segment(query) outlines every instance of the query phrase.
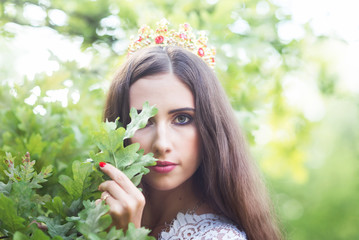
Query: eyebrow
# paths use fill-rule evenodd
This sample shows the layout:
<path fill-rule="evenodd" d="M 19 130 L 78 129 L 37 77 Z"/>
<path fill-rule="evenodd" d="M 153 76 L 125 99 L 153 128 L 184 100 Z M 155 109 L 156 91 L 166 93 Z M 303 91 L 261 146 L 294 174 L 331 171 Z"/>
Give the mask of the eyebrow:
<path fill-rule="evenodd" d="M 187 107 L 185 108 L 180 108 L 171 110 L 167 113 L 172 114 L 178 112 L 187 111 L 191 111 L 195 112 L 195 109 L 193 108 Z"/>

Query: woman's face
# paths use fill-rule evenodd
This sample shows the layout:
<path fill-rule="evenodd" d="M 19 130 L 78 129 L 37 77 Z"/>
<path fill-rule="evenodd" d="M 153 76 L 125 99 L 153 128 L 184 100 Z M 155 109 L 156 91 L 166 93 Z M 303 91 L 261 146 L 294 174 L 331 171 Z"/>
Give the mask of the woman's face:
<path fill-rule="evenodd" d="M 195 172 L 199 166 L 199 136 L 195 121 L 195 108 L 193 95 L 187 86 L 182 82 L 173 74 L 160 74 L 142 78 L 136 81 L 130 88 L 130 106 L 135 108 L 140 111 L 144 102 L 148 101 L 150 105 L 154 105 L 158 108 L 158 112 L 148 123 L 146 127 L 137 131 L 131 141 L 140 143 L 141 148 L 144 149 L 145 153 L 152 152 L 158 160 L 156 166 L 150 167 L 150 173 L 144 176 L 144 180 L 151 188 L 159 190 L 170 190 L 179 186 L 191 177 Z"/>

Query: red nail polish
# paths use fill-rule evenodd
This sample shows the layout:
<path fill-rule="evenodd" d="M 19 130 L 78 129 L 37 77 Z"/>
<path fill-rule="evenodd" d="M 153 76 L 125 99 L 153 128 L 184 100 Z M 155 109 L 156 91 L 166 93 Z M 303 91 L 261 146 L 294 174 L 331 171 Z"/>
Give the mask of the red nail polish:
<path fill-rule="evenodd" d="M 105 162 L 100 162 L 99 165 L 102 169 L 106 164 Z"/>

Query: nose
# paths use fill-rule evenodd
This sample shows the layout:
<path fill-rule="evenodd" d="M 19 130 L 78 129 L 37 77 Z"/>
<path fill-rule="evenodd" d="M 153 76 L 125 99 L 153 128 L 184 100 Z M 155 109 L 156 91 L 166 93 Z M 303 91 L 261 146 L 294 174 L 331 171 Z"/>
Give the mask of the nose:
<path fill-rule="evenodd" d="M 152 146 L 152 150 L 154 154 L 154 157 L 159 158 L 164 156 L 170 152 L 171 152 L 171 145 L 169 133 L 169 130 L 165 123 L 161 123 L 156 125 L 156 131 L 154 139 Z"/>

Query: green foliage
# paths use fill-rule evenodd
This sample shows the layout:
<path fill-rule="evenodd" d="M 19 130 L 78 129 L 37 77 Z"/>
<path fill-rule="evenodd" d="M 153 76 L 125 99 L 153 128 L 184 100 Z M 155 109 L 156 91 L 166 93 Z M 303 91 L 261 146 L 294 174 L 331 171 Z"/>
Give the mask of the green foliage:
<path fill-rule="evenodd" d="M 58 238 L 66 240 L 74 239 L 76 236 L 76 234 L 73 229 L 74 225 L 72 222 L 68 222 L 63 224 L 60 218 L 55 216 L 56 217 L 51 218 L 43 216 L 39 216 L 36 220 L 40 222 L 44 223 L 47 229 L 47 233 L 53 238 Z"/>
<path fill-rule="evenodd" d="M 6 233 L 8 232 L 13 233 L 24 228 L 25 227 L 23 223 L 25 222 L 25 219 L 24 219 L 17 214 L 17 209 L 14 202 L 8 197 L 1 193 L 0 196 L 0 204 L 1 202 L 0 209 L 1 210 L 0 217 L 1 228 L 0 230 L 1 232 Z"/>
<path fill-rule="evenodd" d="M 69 174 L 72 168 L 67 168 L 75 159 L 87 159 L 89 151 L 95 149 L 94 143 L 92 145 L 90 134 L 83 134 L 91 130 L 100 119 L 95 117 L 84 121 L 84 116 L 76 116 L 74 113 L 79 106 L 70 105 L 67 109 L 55 102 L 45 102 L 46 91 L 38 98 L 38 102 L 33 106 L 24 103 L 24 99 L 31 95 L 31 90 L 37 87 L 42 81 L 35 82 L 30 82 L 22 86 L 15 85 L 13 90 L 18 95 L 15 97 L 10 94 L 12 90 L 8 87 L 4 86 L 0 88 L 0 101 L 2 106 L 0 109 L 0 120 L 1 124 L 0 133 L 0 154 L 7 152 L 16 153 L 31 152 L 32 156 L 37 159 L 37 164 L 33 167 L 38 171 L 44 167 L 51 165 L 53 166 L 55 178 L 46 183 L 49 191 L 52 191 L 51 185 L 56 184 L 56 179 L 59 175 L 64 173 Z M 34 113 L 34 107 L 41 106 L 48 112 L 44 116 Z M 3 171 L 7 165 L 0 163 L 0 180 L 4 180 L 6 176 Z"/>
<path fill-rule="evenodd" d="M 111 217 L 106 214 L 110 208 L 102 202 L 98 204 L 92 201 L 83 201 L 84 208 L 78 215 L 78 217 L 66 218 L 70 221 L 76 222 L 78 230 L 82 234 L 85 239 L 98 240 L 104 239 L 107 240 L 117 239 L 126 240 L 137 240 L 139 239 L 150 240 L 154 238 L 148 236 L 150 230 L 143 228 L 136 229 L 133 223 L 129 223 L 126 233 L 121 229 L 117 230 L 114 225 L 107 233 L 106 229 L 110 228 L 111 222 Z"/>
<path fill-rule="evenodd" d="M 39 174 L 34 169 L 36 161 L 30 159 L 30 154 L 26 153 L 21 162 L 17 162 L 15 157 L 7 152 L 4 161 L 6 165 L 5 174 L 8 182 L 0 182 L 0 234 L 7 237 L 11 236 L 15 239 L 46 239 L 61 239 L 66 240 L 75 239 L 139 239 L 153 239 L 148 236 L 149 230 L 143 228 L 137 229 L 130 224 L 125 234 L 122 229 L 118 230 L 114 227 L 109 231 L 107 231 L 112 222 L 111 216 L 107 214 L 109 208 L 103 202 L 96 204 L 94 199 L 99 198 L 97 187 L 103 181 L 102 174 L 96 167 L 99 161 L 105 161 L 111 163 L 127 174 L 134 183 L 138 185 L 143 175 L 148 172 L 147 166 L 156 164 L 151 154 L 143 155 L 143 151 L 139 151 L 139 144 L 132 144 L 125 147 L 123 142 L 127 137 L 131 137 L 138 129 L 144 127 L 150 118 L 158 112 L 146 102 L 140 114 L 133 114 L 134 109 L 131 110 L 131 122 L 129 126 L 130 134 L 122 127 L 117 128 L 119 121 L 101 123 L 93 137 L 95 143 L 99 146 L 100 152 L 92 155 L 95 161 L 73 161 L 72 166 L 72 177 L 60 174 L 58 183 L 65 189 L 59 192 L 60 196 L 38 195 L 37 191 L 52 173 L 52 166 L 44 167 Z M 31 225 L 37 225 L 46 227 L 42 231 Z"/>
<path fill-rule="evenodd" d="M 31 227 L 35 225 L 34 224 L 30 227 L 34 230 L 30 231 L 32 232 L 32 235 L 30 237 L 23 233 L 18 231 L 14 234 L 13 239 L 16 240 L 50 240 L 50 237 L 49 237 L 41 230 L 35 227 Z M 53 240 L 61 240 L 61 238 L 53 238 Z"/>
<path fill-rule="evenodd" d="M 76 161 L 72 165 L 73 179 L 66 175 L 61 175 L 59 178 L 59 183 L 65 188 L 68 195 L 71 200 L 83 199 L 87 199 L 90 194 L 92 193 L 93 189 L 91 186 L 92 184 L 96 184 L 96 182 L 93 183 L 91 174 L 93 171 L 93 167 L 92 163 Z"/>
<path fill-rule="evenodd" d="M 157 114 L 157 109 L 153 107 L 151 109 L 149 106 L 148 102 L 146 102 L 140 114 L 138 114 L 136 109 L 132 108 L 130 111 L 130 115 L 131 119 L 137 119 L 134 121 L 132 121 L 128 124 L 124 138 L 125 139 L 133 137 L 137 129 L 145 127 L 148 122 L 147 122 L 146 118 L 142 118 L 141 116 L 151 116 L 151 117 Z"/>
<path fill-rule="evenodd" d="M 1 192 L 0 197 L 1 208 L 0 219 L 0 232 L 3 234 L 9 234 L 13 235 L 16 231 L 20 231 L 26 229 L 24 223 L 28 224 L 34 220 L 36 216 L 43 213 L 40 206 L 49 200 L 50 196 L 46 195 L 40 195 L 36 193 L 36 189 L 41 188 L 40 183 L 44 183 L 51 174 L 51 167 L 44 168 L 40 173 L 35 172 L 33 167 L 36 161 L 35 160 L 31 161 L 29 153 L 26 153 L 22 159 L 21 163 L 17 163 L 16 159 L 9 153 L 7 153 L 3 160 L 7 166 L 7 170 L 4 171 L 6 176 L 8 177 L 8 181 L 5 185 L 2 181 L 0 187 Z"/>
<path fill-rule="evenodd" d="M 105 122 L 94 134 L 94 141 L 101 151 L 96 154 L 91 154 L 91 158 L 97 163 L 102 162 L 110 163 L 125 173 L 130 180 L 137 186 L 140 182 L 143 175 L 149 172 L 148 166 L 155 165 L 155 160 L 152 153 L 149 153 L 143 156 L 143 150 L 139 151 L 140 145 L 136 143 L 126 146 L 124 146 L 124 140 L 132 137 L 137 130 L 146 126 L 149 118 L 154 116 L 157 112 L 157 108 L 149 106 L 148 101 L 143 105 L 143 109 L 139 115 L 136 109 L 132 108 L 130 112 L 131 121 L 125 130 L 123 127 L 116 128 L 119 126 L 118 118 L 115 122 Z"/>
<path fill-rule="evenodd" d="M 41 171 L 38 175 L 34 170 L 34 166 L 36 161 L 30 161 L 30 155 L 28 152 L 22 159 L 22 164 L 17 166 L 15 166 L 15 159 L 16 158 L 12 157 L 11 153 L 6 153 L 6 158 L 5 162 L 8 166 L 8 170 L 4 170 L 6 176 L 7 175 L 10 181 L 17 183 L 20 182 L 24 182 L 28 184 L 29 188 L 40 188 L 42 187 L 38 184 L 45 182 L 47 177 L 51 176 L 52 171 L 52 167 L 51 165 L 41 170 Z"/>

